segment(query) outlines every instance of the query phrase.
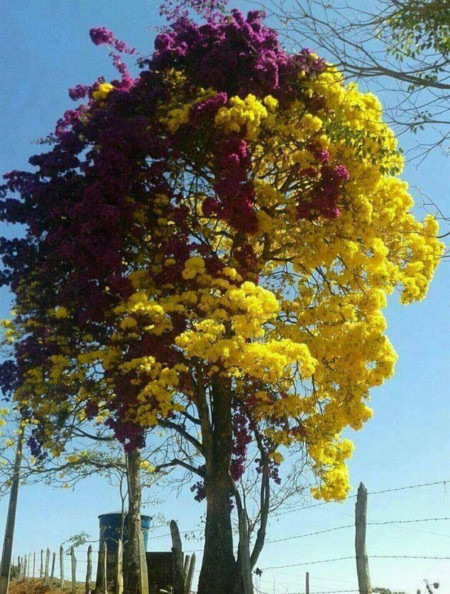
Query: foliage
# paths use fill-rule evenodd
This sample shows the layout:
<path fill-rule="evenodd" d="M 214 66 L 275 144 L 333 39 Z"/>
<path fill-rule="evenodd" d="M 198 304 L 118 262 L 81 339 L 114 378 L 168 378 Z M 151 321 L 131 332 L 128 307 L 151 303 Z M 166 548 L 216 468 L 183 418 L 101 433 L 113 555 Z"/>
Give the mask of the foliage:
<path fill-rule="evenodd" d="M 445 3 L 439 0 L 430 0 L 420 1 L 405 0 L 392 3 L 392 9 L 382 18 L 381 29 L 383 35 L 390 36 L 390 46 L 389 51 L 402 61 L 406 56 L 414 59 L 420 54 L 431 51 L 435 54 L 434 73 L 425 73 L 426 78 L 437 81 L 437 73 L 444 71 L 450 52 L 450 7 Z M 438 55 L 442 59 L 437 59 Z"/>
<path fill-rule="evenodd" d="M 341 75 L 307 50 L 291 57 L 278 46 L 275 33 L 262 25 L 259 13 L 250 13 L 247 21 L 235 10 L 230 18 L 200 27 L 184 20 L 156 38 L 156 51 L 137 79 L 94 83 L 88 103 L 69 113 L 58 123 L 55 148 L 30 159 L 37 173 L 10 172 L 5 188 L 21 195 L 3 201 L 3 217 L 9 222 L 28 225 L 25 239 L 3 240 L 4 280 L 17 294 L 16 320 L 23 332 L 17 342 L 17 362 L 2 363 L 3 387 L 16 385 L 16 398 L 42 415 L 64 415 L 67 401 L 76 401 L 80 416 L 100 416 L 130 448 L 142 443 L 142 429 L 173 416 L 206 395 L 213 382 L 224 383 L 244 434 L 247 421 L 260 423 L 271 450 L 297 440 L 309 443 L 315 471 L 324 479 L 320 495 L 344 497 L 348 486 L 343 463 L 352 449 L 336 437 L 347 424 L 357 429 L 371 416 L 364 402 L 370 388 L 391 375 L 395 356 L 384 332 L 384 296 L 400 285 L 405 304 L 423 297 L 441 251 L 432 217 L 419 224 L 410 213 L 412 202 L 405 185 L 396 176 L 402 164 L 392 132 L 382 123 L 380 105 L 373 95 L 359 93 L 355 85 L 343 86 Z M 97 44 L 105 39 L 96 30 L 91 35 Z M 22 376 L 10 378 L 18 363 Z"/>
<path fill-rule="evenodd" d="M 412 203 L 406 184 L 397 177 L 403 165 L 393 133 L 382 120 L 380 104 L 374 95 L 361 93 L 355 84 L 345 85 L 339 72 L 307 48 L 291 56 L 279 44 L 276 32 L 264 25 L 261 12 L 253 11 L 246 18 L 236 10 L 198 25 L 183 17 L 156 38 L 153 57 L 140 61 L 141 73 L 133 79 L 119 55 L 134 52 L 103 28 L 90 31 L 95 44 L 109 44 L 122 78 L 107 83 L 101 78 L 90 87 L 80 85 L 71 91 L 72 98 L 88 100 L 58 121 L 53 149 L 29 159 L 36 171 L 7 173 L 1 212 L 4 221 L 25 226 L 24 238 L 2 239 L 3 282 L 16 293 L 15 319 L 4 323 L 16 350 L 13 358 L 1 365 L 0 385 L 20 402 L 26 417 L 38 420 L 30 445 L 38 457 L 44 448 L 59 452 L 63 442 L 54 440 L 55 426 L 64 431 L 69 418 L 88 419 L 111 428 L 130 453 L 144 445 L 145 430 L 160 425 L 179 434 L 205 461 L 184 466 L 198 474 L 197 497 L 212 496 L 218 469 L 225 472 L 227 494 L 244 472 L 249 442 L 256 441 L 261 456 L 255 459 L 257 470 L 276 481 L 286 447 L 304 446 L 318 482 L 312 493 L 327 500 L 345 498 L 349 488 L 346 461 L 352 453 L 352 442 L 339 436 L 347 426 L 359 430 L 372 414 L 366 403 L 371 389 L 392 376 L 396 355 L 385 334 L 386 324 L 381 311 L 388 295 L 397 289 L 404 304 L 423 299 L 442 251 L 433 216 L 419 223 L 411 213 Z"/>
<path fill-rule="evenodd" d="M 292 3 L 266 1 L 265 5 L 270 6 L 274 14 L 284 23 L 286 36 L 297 44 L 306 39 L 332 59 L 347 76 L 358 80 L 366 79 L 371 89 L 378 89 L 389 97 L 390 109 L 386 112 L 399 131 L 417 132 L 427 127 L 430 140 L 428 145 L 419 145 L 420 156 L 437 147 L 448 148 L 448 126 L 447 107 L 450 85 L 448 79 L 449 54 L 450 9 L 447 3 L 440 0 L 377 0 L 372 7 L 364 7 L 358 3 L 344 2 L 335 5 L 327 0 L 311 0 L 306 3 L 299 1 Z"/>

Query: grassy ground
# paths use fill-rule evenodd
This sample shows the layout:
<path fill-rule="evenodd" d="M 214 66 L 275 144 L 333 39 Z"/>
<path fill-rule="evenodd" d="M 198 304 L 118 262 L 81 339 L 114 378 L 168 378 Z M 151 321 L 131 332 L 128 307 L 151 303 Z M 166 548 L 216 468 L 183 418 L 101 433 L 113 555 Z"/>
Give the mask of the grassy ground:
<path fill-rule="evenodd" d="M 9 594 L 45 594 L 49 593 L 54 594 L 68 594 L 71 590 L 71 584 L 65 584 L 65 590 L 61 590 L 57 585 L 44 585 L 41 579 L 28 579 L 26 580 L 14 581 L 10 583 Z M 78 594 L 84 593 L 85 589 L 84 583 L 79 582 L 76 590 Z M 92 590 L 94 589 L 95 585 L 91 585 Z"/>

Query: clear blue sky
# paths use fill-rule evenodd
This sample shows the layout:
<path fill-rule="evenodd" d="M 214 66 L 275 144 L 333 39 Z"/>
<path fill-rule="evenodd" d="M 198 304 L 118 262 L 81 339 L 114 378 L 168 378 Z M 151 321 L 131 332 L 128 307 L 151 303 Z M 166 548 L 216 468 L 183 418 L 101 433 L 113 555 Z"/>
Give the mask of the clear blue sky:
<path fill-rule="evenodd" d="M 31 143 L 52 131 L 57 118 L 72 105 L 65 90 L 78 83 L 91 83 L 97 76 L 116 77 L 105 50 L 92 46 L 88 34 L 90 27 L 105 25 L 145 55 L 151 53 L 155 26 L 160 24 L 156 0 L 132 0 L 113 2 L 109 0 L 30 0 L 20 3 L 1 0 L 2 16 L 0 27 L 2 73 L 0 172 L 27 167 L 27 158 L 38 149 Z M 373 393 L 374 418 L 361 432 L 351 435 L 357 447 L 349 468 L 354 489 L 362 480 L 370 491 L 450 479 L 449 414 L 449 285 L 448 264 L 443 263 L 439 269 L 425 302 L 405 308 L 391 301 L 387 311 L 388 333 L 400 356 L 395 377 Z M 62 541 L 83 530 L 97 536 L 97 515 L 120 507 L 117 492 L 97 478 L 80 484 L 74 491 L 59 491 L 43 486 L 26 487 L 20 492 L 14 553 L 26 553 L 48 546 L 56 549 Z M 373 555 L 450 556 L 450 526 L 448 521 L 370 527 L 368 531 L 368 552 Z M 444 517 L 450 517 L 450 483 L 373 496 L 369 498 L 369 520 L 374 521 Z M 357 586 L 354 560 L 264 571 L 260 585 L 262 591 L 276 594 L 304 591 L 304 571 L 310 571 L 312 592 L 351 589 Z M 344 529 L 336 532 L 267 545 L 258 565 L 264 568 L 353 555 L 353 529 Z M 373 585 L 381 585 L 415 594 L 425 578 L 441 580 L 441 592 L 450 592 L 450 561 L 383 559 L 373 558 L 370 566 Z M 341 505 L 330 504 L 273 518 L 268 533 L 269 540 L 324 530 L 353 522 L 354 498 Z M 448 160 L 436 152 L 418 166 L 407 166 L 403 176 L 413 186 L 418 186 L 450 215 Z M 203 508 L 187 493 L 177 500 L 175 493 L 163 504 L 146 509 L 150 515 L 160 512 L 179 521 L 181 531 L 197 527 Z M 155 538 L 150 541 L 152 550 L 169 550 L 168 538 Z M 7 500 L 0 500 L 0 535 L 2 539 Z M 8 294 L 3 293 L 0 305 L 2 318 L 7 316 L 9 308 Z M 417 141 L 414 137 L 401 139 L 406 150 Z M 189 541 L 185 549 L 199 548 L 199 543 Z M 243 2 L 234 3 L 245 10 L 249 5 Z M 154 534 L 165 534 L 164 527 Z"/>

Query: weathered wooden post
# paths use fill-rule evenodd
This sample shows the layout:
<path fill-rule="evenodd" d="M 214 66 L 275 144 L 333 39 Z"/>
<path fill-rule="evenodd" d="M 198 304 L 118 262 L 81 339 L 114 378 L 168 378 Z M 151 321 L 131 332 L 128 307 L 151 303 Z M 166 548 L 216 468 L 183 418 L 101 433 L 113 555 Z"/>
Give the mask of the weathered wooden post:
<path fill-rule="evenodd" d="M 40 554 L 40 578 L 42 579 L 44 576 L 44 554 L 43 549 L 41 549 Z"/>
<path fill-rule="evenodd" d="M 95 590 L 96 594 L 106 594 L 107 590 L 107 545 L 105 541 L 101 541 L 99 550 L 98 559 L 97 573 L 96 580 L 96 586 Z"/>
<path fill-rule="evenodd" d="M 306 572 L 305 587 L 305 594 L 310 594 L 309 576 L 309 572 Z"/>
<path fill-rule="evenodd" d="M 27 571 L 27 577 L 32 577 L 31 574 L 31 564 L 32 554 L 30 553 L 28 554 Z"/>
<path fill-rule="evenodd" d="M 62 544 L 60 547 L 59 559 L 60 565 L 60 587 L 63 591 L 65 589 L 64 578 L 64 550 Z"/>
<path fill-rule="evenodd" d="M 185 574 L 185 594 L 190 594 L 190 593 L 192 586 L 193 576 L 195 568 L 196 558 L 196 557 L 195 553 L 193 553 L 190 559 L 189 565 Z"/>
<path fill-rule="evenodd" d="M 54 580 L 55 569 L 56 557 L 56 552 L 53 552 L 52 557 L 52 563 L 51 570 L 50 583 L 53 584 Z"/>
<path fill-rule="evenodd" d="M 33 567 L 32 574 L 33 580 L 35 577 L 36 560 L 36 552 L 33 552 Z"/>
<path fill-rule="evenodd" d="M 184 594 L 184 584 L 183 561 L 182 545 L 178 527 L 176 522 L 173 519 L 170 523 L 170 528 L 172 541 L 173 569 L 173 594 Z"/>
<path fill-rule="evenodd" d="M 360 594 L 372 594 L 372 590 L 370 580 L 369 567 L 366 546 L 366 533 L 367 511 L 367 490 L 361 482 L 357 494 L 357 499 L 355 509 L 355 544 L 356 562 L 359 590 Z"/>
<path fill-rule="evenodd" d="M 21 578 L 22 568 L 22 560 L 20 556 L 18 556 L 18 576 L 19 580 Z M 7 590 L 4 591 L 7 593 Z"/>
<path fill-rule="evenodd" d="M 20 472 L 22 460 L 22 455 L 24 440 L 24 429 L 21 422 L 19 426 L 17 445 L 15 457 L 13 474 L 5 528 L 2 553 L 0 565 L 0 594 L 8 594 L 11 566 L 13 542 L 14 536 L 16 515 L 20 477 Z"/>
<path fill-rule="evenodd" d="M 119 539 L 118 544 L 117 550 L 117 554 L 115 568 L 115 594 L 123 594 L 123 544 L 121 539 Z"/>
<path fill-rule="evenodd" d="M 89 545 L 87 553 L 87 569 L 86 573 L 85 590 L 85 594 L 89 594 L 90 592 L 90 585 L 92 578 L 92 545 Z"/>
<path fill-rule="evenodd" d="M 50 554 L 50 550 L 48 547 L 46 550 L 45 564 L 44 577 L 44 584 L 48 584 L 49 572 Z"/>
<path fill-rule="evenodd" d="M 149 594 L 148 571 L 147 564 L 145 547 L 144 538 L 142 531 L 140 531 L 139 536 L 139 553 L 140 565 L 141 587 L 141 594 Z"/>
<path fill-rule="evenodd" d="M 24 555 L 23 568 L 23 579 L 26 579 L 27 575 L 27 555 Z"/>
<path fill-rule="evenodd" d="M 71 568 L 72 588 L 72 594 L 76 594 L 76 568 L 77 562 L 75 554 L 74 547 L 71 547 Z"/>

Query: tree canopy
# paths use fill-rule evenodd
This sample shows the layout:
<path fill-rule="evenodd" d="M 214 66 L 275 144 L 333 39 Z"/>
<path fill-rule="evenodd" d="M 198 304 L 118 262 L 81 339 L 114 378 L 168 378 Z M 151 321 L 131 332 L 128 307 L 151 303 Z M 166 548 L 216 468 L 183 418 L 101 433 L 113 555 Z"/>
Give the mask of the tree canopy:
<path fill-rule="evenodd" d="M 344 499 L 350 487 L 346 465 L 353 445 L 340 434 L 347 426 L 357 430 L 370 418 L 369 390 L 392 376 L 396 355 L 385 333 L 386 323 L 382 313 L 388 295 L 398 288 L 403 304 L 423 299 L 442 251 L 433 216 L 417 221 L 411 212 L 413 201 L 399 176 L 403 164 L 392 130 L 384 123 L 378 98 L 344 82 L 338 70 L 308 49 L 289 55 L 257 10 L 245 16 L 235 9 L 229 14 L 213 14 L 205 24 L 197 24 L 183 16 L 156 37 L 154 55 L 140 61 L 140 74 L 131 76 L 121 57 L 135 52 L 102 27 L 90 31 L 95 45 L 108 44 L 121 78 L 72 88 L 71 98 L 86 101 L 63 115 L 52 138 L 53 148 L 30 159 L 34 172 L 9 172 L 2 190 L 1 219 L 25 227 L 24 236 L 0 242 L 4 266 L 0 279 L 15 293 L 14 357 L 0 365 L 0 387 L 20 402 L 25 417 L 39 419 L 29 446 L 39 455 L 43 449 L 58 450 L 53 431 L 72 415 L 106 424 L 130 453 L 143 447 L 145 430 L 159 425 L 180 435 L 202 460 L 189 467 L 198 475 L 197 496 L 207 500 L 206 545 L 199 592 L 231 592 L 236 582 L 229 499 L 245 469 L 247 447 L 254 441 L 261 453 L 255 462 L 265 481 L 276 480 L 285 449 L 294 444 L 304 447 L 317 482 L 312 494 L 325 499 Z M 265 537 L 262 529 L 252 555 L 241 546 L 238 564 L 248 555 L 254 565 Z M 261 496 L 269 497 L 266 481 Z"/>

